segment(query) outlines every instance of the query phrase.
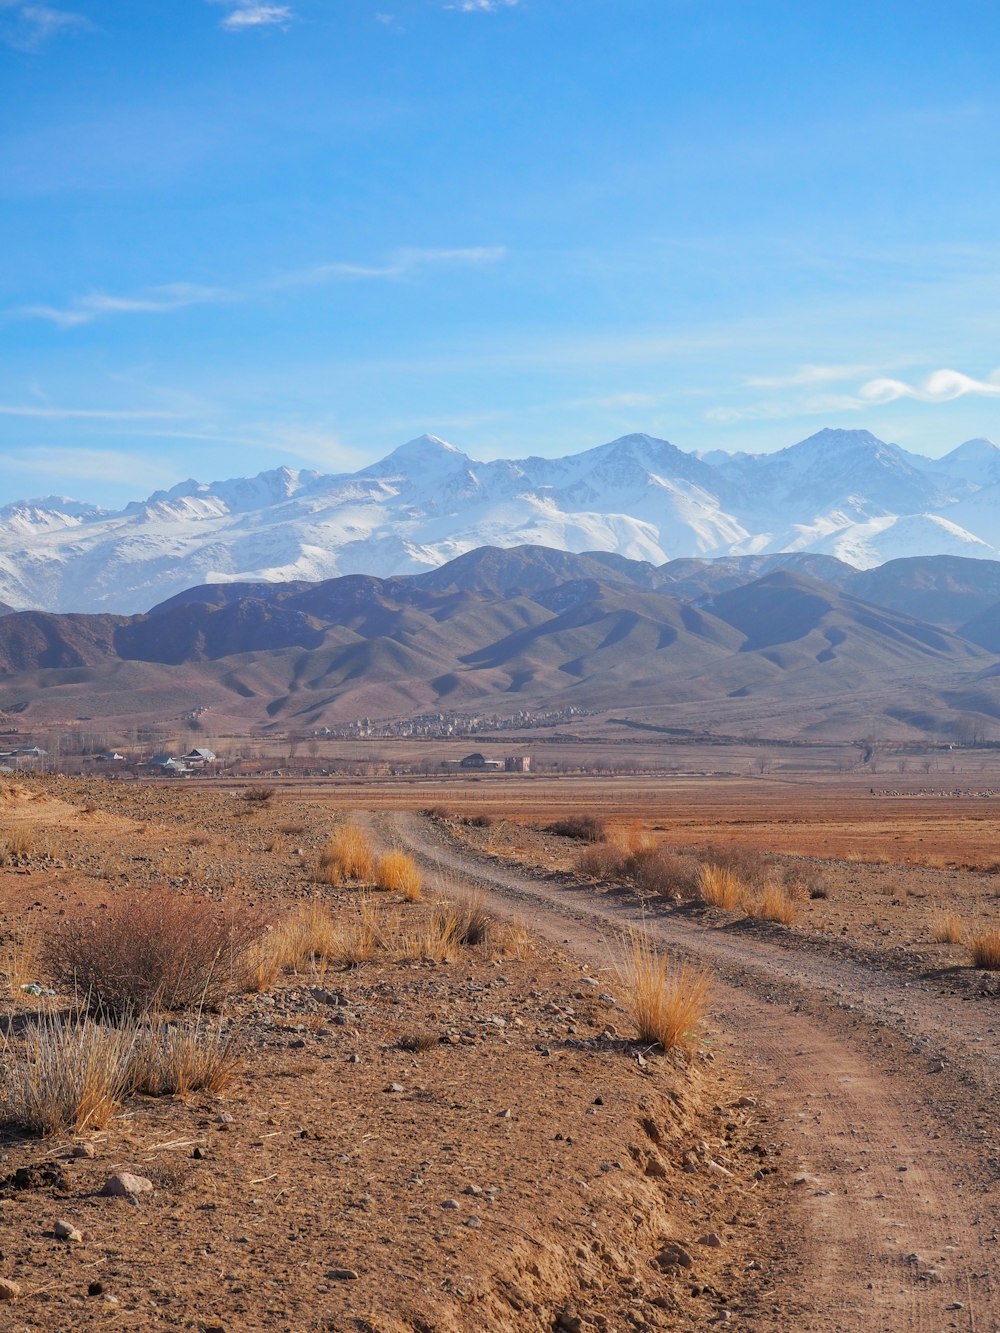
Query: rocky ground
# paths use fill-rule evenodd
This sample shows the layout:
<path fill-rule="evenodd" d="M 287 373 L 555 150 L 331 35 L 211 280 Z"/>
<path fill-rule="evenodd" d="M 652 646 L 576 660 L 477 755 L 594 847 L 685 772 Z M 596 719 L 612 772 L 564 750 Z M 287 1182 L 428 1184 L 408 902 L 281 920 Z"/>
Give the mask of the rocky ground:
<path fill-rule="evenodd" d="M 608 941 L 569 953 L 558 941 L 496 927 L 492 939 L 439 966 L 386 946 L 356 969 L 286 975 L 264 993 L 234 994 L 223 1012 L 243 1059 L 225 1095 L 130 1099 L 106 1128 L 79 1138 L 33 1139 L 8 1123 L 0 1142 L 0 1295 L 12 1297 L 3 1319 L 11 1329 L 376 1330 L 380 1333 L 445 1333 L 449 1330 L 701 1329 L 717 1322 L 752 1328 L 791 1268 L 792 1238 L 779 1219 L 802 1187 L 771 1114 L 719 1050 L 720 1033 L 710 1024 L 689 1053 L 666 1056 L 634 1043 Z M 33 996 L 24 986 L 49 983 L 42 943 L 60 921 L 165 883 L 174 892 L 236 903 L 274 917 L 320 897 L 336 911 L 355 911 L 361 889 L 320 886 L 314 858 L 341 817 L 330 805 L 281 795 L 255 805 L 238 794 L 194 788 L 38 779 L 5 788 L 0 799 L 0 834 L 7 846 L 0 878 L 0 917 L 8 992 L 1 1008 L 10 1060 L 34 1012 L 67 1008 L 67 994 Z M 432 909 L 382 892 L 371 898 L 386 923 L 413 922 Z M 114 1198 L 106 1184 L 124 1172 L 149 1183 Z M 431 892 L 457 889 L 447 874 L 429 875 Z"/>

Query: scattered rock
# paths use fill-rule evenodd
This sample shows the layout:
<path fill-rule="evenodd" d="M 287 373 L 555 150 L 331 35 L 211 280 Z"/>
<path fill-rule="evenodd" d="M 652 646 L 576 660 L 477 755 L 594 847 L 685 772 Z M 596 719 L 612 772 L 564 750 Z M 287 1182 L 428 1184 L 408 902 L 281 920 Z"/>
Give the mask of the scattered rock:
<path fill-rule="evenodd" d="M 664 1165 L 657 1159 L 650 1157 L 647 1161 L 644 1173 L 647 1177 L 659 1179 L 663 1179 L 667 1177 L 668 1173 Z"/>
<path fill-rule="evenodd" d="M 736 1103 L 736 1106 L 740 1108 L 752 1108 L 757 1106 L 757 1100 L 751 1096 L 746 1095 L 740 1097 Z"/>
<path fill-rule="evenodd" d="M 390 1083 L 385 1089 L 386 1093 L 396 1094 L 400 1094 L 404 1092 L 404 1086 L 398 1083 Z"/>
<path fill-rule="evenodd" d="M 20 1286 L 16 1281 L 0 1278 L 0 1301 L 5 1301 L 9 1302 L 17 1300 L 20 1295 Z"/>
<path fill-rule="evenodd" d="M 719 1248 L 723 1247 L 725 1243 L 717 1233 L 712 1232 L 698 1238 L 697 1244 L 711 1248 Z"/>
<path fill-rule="evenodd" d="M 460 1204 L 458 1200 L 453 1198 L 449 1198 L 442 1201 L 441 1208 L 448 1210 L 456 1210 L 460 1208 Z"/>
<path fill-rule="evenodd" d="M 83 1234 L 70 1222 L 63 1220 L 57 1220 L 54 1225 L 53 1230 L 56 1237 L 71 1243 L 83 1242 Z"/>
<path fill-rule="evenodd" d="M 107 1181 L 101 1192 L 104 1196 L 119 1197 L 129 1197 L 136 1198 L 144 1194 L 152 1193 L 154 1188 L 152 1182 L 146 1178 L 125 1172 L 113 1176 Z"/>
<path fill-rule="evenodd" d="M 78 1144 L 74 1145 L 71 1151 L 71 1157 L 75 1159 L 93 1159 L 95 1156 L 95 1150 L 92 1144 Z"/>
<path fill-rule="evenodd" d="M 469 1184 L 464 1188 L 463 1193 L 468 1195 L 479 1196 L 483 1193 L 482 1187 L 475 1184 Z"/>
<path fill-rule="evenodd" d="M 335 1268 L 327 1272 L 326 1277 L 331 1280 L 342 1281 L 353 1281 L 358 1279 L 359 1275 L 357 1271 L 349 1268 Z"/>

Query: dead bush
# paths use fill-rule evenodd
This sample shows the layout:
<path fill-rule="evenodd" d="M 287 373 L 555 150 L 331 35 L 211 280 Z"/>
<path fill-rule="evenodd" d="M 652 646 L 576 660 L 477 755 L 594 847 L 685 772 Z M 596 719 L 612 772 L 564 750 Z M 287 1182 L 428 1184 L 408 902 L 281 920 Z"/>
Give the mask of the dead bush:
<path fill-rule="evenodd" d="M 480 815 L 468 816 L 463 819 L 463 823 L 468 827 L 477 828 L 492 828 L 495 822 L 492 816 L 485 814 L 478 814 Z"/>
<path fill-rule="evenodd" d="M 759 890 L 775 877 L 773 858 L 755 849 L 733 845 L 709 844 L 693 852 L 700 862 L 729 872 L 745 885 Z"/>
<path fill-rule="evenodd" d="M 259 784 L 252 784 L 246 788 L 243 794 L 245 800 L 249 803 L 263 805 L 269 803 L 276 794 L 276 789 L 273 785 Z"/>
<path fill-rule="evenodd" d="M 594 815 L 583 815 L 563 818 L 545 826 L 544 831 L 562 837 L 592 843 L 604 842 L 607 838 L 607 830 L 604 820 Z"/>
<path fill-rule="evenodd" d="M 73 987 L 94 1014 L 117 1016 L 143 1014 L 159 1009 L 174 1010 L 217 1006 L 242 977 L 247 955 L 262 933 L 263 923 L 255 916 L 222 909 L 206 900 L 189 898 L 165 891 L 152 890 L 141 896 L 122 899 L 94 918 L 71 918 L 47 940 L 46 954 L 53 977 Z"/>
<path fill-rule="evenodd" d="M 472 894 L 453 903 L 446 909 L 453 923 L 453 934 L 458 943 L 465 946 L 472 947 L 487 944 L 490 935 L 493 919 L 486 906 L 485 900 L 481 894 Z"/>
<path fill-rule="evenodd" d="M 439 1043 L 438 1037 L 431 1033 L 423 1032 L 414 1032 L 403 1035 L 396 1044 L 398 1048 L 413 1054 L 426 1052 L 436 1047 Z"/>
<path fill-rule="evenodd" d="M 633 852 L 624 863 L 623 872 L 641 891 L 659 896 L 669 897 L 678 896 L 684 899 L 691 899 L 697 895 L 698 881 L 698 866 L 691 859 L 673 853 L 661 848 L 643 847 Z"/>
<path fill-rule="evenodd" d="M 796 903 L 783 885 L 771 884 L 766 886 L 755 899 L 745 900 L 743 904 L 750 916 L 788 926 L 793 923 L 796 913 Z"/>
<path fill-rule="evenodd" d="M 632 932 L 622 938 L 622 950 L 617 969 L 623 1005 L 635 1023 L 639 1040 L 669 1050 L 679 1045 L 688 1045 L 694 1042 L 698 1026 L 706 1012 L 709 987 L 708 974 L 687 964 L 674 965 L 654 947 L 643 932 Z"/>
<path fill-rule="evenodd" d="M 611 880 L 624 878 L 626 865 L 629 859 L 629 853 L 621 846 L 611 843 L 596 843 L 587 847 L 580 855 L 576 863 L 577 872 L 591 879 Z"/>

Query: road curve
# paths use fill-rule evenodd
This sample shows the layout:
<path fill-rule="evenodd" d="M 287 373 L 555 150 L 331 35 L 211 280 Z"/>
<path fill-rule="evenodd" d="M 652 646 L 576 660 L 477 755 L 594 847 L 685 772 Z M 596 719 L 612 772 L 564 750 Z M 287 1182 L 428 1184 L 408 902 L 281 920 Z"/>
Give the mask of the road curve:
<path fill-rule="evenodd" d="M 550 880 L 465 850 L 422 815 L 395 813 L 367 817 L 377 837 L 411 852 L 428 871 L 487 894 L 496 913 L 524 918 L 535 932 L 600 967 L 609 965 L 618 931 L 640 922 L 654 941 L 714 969 L 712 1024 L 728 1061 L 768 1101 L 778 1119 L 794 1169 L 789 1172 L 787 1227 L 792 1257 L 769 1299 L 777 1313 L 765 1326 L 823 1333 L 939 1333 L 952 1329 L 976 1333 L 1000 1333 L 1000 1284 L 995 1270 L 1000 1254 L 1000 1162 L 995 1144 L 1000 1017 L 996 1000 L 970 1003 L 946 999 L 869 959 L 783 948 L 760 938 L 698 924 L 679 914 L 650 912 L 623 900 Z"/>

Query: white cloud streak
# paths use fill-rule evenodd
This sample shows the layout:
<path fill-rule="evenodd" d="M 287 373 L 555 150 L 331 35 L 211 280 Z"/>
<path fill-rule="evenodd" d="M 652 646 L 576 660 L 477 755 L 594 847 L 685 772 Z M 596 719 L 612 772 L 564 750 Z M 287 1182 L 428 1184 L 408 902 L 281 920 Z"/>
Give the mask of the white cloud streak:
<path fill-rule="evenodd" d="M 860 387 L 859 394 L 863 404 L 881 405 L 903 398 L 909 398 L 926 403 L 943 403 L 967 396 L 1000 397 L 1000 369 L 995 370 L 986 380 L 980 380 L 955 370 L 946 368 L 932 372 L 921 383 L 912 385 L 898 379 L 886 378 L 873 379 Z"/>
<path fill-rule="evenodd" d="M 872 373 L 875 367 L 867 365 L 819 365 L 807 364 L 784 376 L 769 377 L 753 376 L 745 378 L 744 383 L 749 388 L 776 389 L 802 387 L 820 384 L 840 382 L 855 378 L 859 376 Z"/>
<path fill-rule="evenodd" d="M 443 249 L 402 249 L 393 253 L 385 263 L 368 265 L 340 261 L 317 265 L 308 269 L 286 273 L 245 288 L 207 286 L 189 283 L 175 283 L 145 289 L 135 294 L 121 295 L 99 292 L 90 293 L 63 307 L 41 302 L 10 308 L 6 313 L 8 317 L 45 320 L 63 329 L 72 329 L 109 316 L 119 315 L 168 313 L 195 306 L 245 302 L 278 291 L 319 286 L 329 282 L 357 280 L 402 280 L 422 269 L 437 267 L 464 266 L 474 267 L 499 263 L 507 254 L 503 246 Z"/>
<path fill-rule="evenodd" d="M 146 409 L 94 409 L 36 405 L 0 404 L 0 417 L 8 417 L 49 420 L 145 421 L 182 420 L 186 418 L 186 414 L 169 411 Z"/>
<path fill-rule="evenodd" d="M 295 16 L 290 5 L 280 4 L 262 3 L 258 0 L 210 0 L 210 3 L 225 6 L 229 12 L 220 20 L 220 26 L 227 31 L 237 31 L 273 27 L 287 27 L 293 20 Z"/>
<path fill-rule="evenodd" d="M 121 485 L 141 485 L 145 487 L 169 484 L 176 478 L 164 465 L 144 455 L 118 451 L 69 448 L 37 447 L 0 455 L 0 463 L 6 470 L 81 480 L 106 481 L 111 476 Z"/>
<path fill-rule="evenodd" d="M 519 6 L 520 0 L 455 0 L 455 3 L 447 4 L 445 8 L 464 13 L 493 13 L 505 8 L 511 8 Z"/>
<path fill-rule="evenodd" d="M 74 12 L 57 9 L 47 5 L 26 3 L 21 0 L 0 0 L 0 41 L 17 50 L 31 53 L 39 51 L 50 39 L 66 31 L 87 29 L 92 26 L 85 17 Z"/>

